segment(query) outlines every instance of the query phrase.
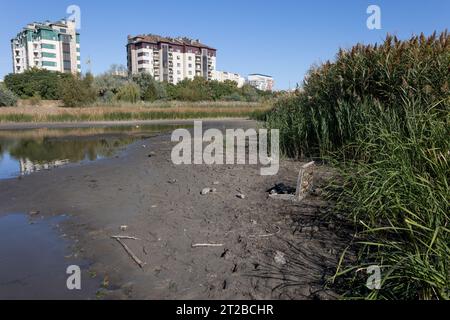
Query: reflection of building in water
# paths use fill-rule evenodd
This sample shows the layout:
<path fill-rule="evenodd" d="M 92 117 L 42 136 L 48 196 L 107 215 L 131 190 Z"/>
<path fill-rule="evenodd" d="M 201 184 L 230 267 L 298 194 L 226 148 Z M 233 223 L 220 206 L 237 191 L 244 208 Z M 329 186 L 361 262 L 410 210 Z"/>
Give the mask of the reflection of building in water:
<path fill-rule="evenodd" d="M 61 166 L 66 164 L 69 163 L 69 159 L 61 160 L 55 160 L 50 162 L 44 163 L 36 163 L 28 159 L 22 159 L 22 158 L 18 161 L 20 161 L 20 174 L 22 175 L 31 174 L 31 173 L 43 170 L 47 170 Z"/>

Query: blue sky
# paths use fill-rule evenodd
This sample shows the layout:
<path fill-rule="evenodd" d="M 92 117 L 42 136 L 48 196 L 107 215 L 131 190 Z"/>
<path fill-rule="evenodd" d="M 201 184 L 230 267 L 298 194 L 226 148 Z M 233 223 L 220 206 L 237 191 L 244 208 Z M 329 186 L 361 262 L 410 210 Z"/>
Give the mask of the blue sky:
<path fill-rule="evenodd" d="M 411 0 L 347 0 L 343 1 L 321 0 L 306 1 L 296 0 L 183 0 L 145 0 L 109 1 L 95 0 L 43 0 L 37 1 L 0 1 L 0 78 L 12 71 L 12 61 L 9 42 L 25 24 L 35 21 L 56 20 L 67 16 L 66 9 L 71 3 L 81 7 L 81 43 L 82 69 L 86 70 L 85 62 L 89 56 L 92 62 L 92 71 L 96 74 L 106 71 L 111 64 L 126 64 L 126 40 L 128 34 L 151 33 L 172 36 L 187 36 L 195 38 L 218 49 L 217 69 L 239 73 L 245 76 L 250 73 L 262 73 L 274 76 L 277 89 L 286 89 L 301 81 L 310 66 L 333 58 L 339 47 L 349 47 L 358 42 L 369 43 L 380 42 L 388 32 L 403 38 L 422 32 L 429 34 L 436 30 L 440 31 L 450 27 L 450 0 L 415 1 Z M 366 26 L 367 15 L 366 10 L 371 3 L 381 7 L 382 30 L 369 30 Z"/>

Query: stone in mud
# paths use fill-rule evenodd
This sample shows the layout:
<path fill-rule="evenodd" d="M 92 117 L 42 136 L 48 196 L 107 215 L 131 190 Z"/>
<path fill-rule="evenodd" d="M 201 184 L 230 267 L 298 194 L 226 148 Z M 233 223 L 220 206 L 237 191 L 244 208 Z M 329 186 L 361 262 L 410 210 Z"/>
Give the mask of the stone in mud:
<path fill-rule="evenodd" d="M 236 197 L 241 199 L 245 199 L 247 197 L 243 194 L 237 194 Z"/>
<path fill-rule="evenodd" d="M 214 188 L 204 188 L 203 190 L 202 188 L 201 195 L 205 195 L 210 193 L 214 193 L 218 190 Z"/>
<path fill-rule="evenodd" d="M 280 265 L 285 265 L 287 263 L 286 260 L 285 255 L 284 253 L 280 251 L 276 251 L 274 258 L 275 263 L 279 264 Z"/>

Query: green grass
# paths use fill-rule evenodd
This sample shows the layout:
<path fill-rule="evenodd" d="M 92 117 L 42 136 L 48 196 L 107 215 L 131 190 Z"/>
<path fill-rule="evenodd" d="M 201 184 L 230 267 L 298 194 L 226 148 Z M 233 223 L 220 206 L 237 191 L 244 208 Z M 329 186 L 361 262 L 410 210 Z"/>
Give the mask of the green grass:
<path fill-rule="evenodd" d="M 450 279 L 450 227 L 449 223 L 450 203 L 450 165 L 449 161 L 450 143 L 450 133 L 449 118 L 434 112 L 415 112 L 410 110 L 406 112 L 405 127 L 387 116 L 372 120 L 364 129 L 364 137 L 357 140 L 355 145 L 367 158 L 363 160 L 348 160 L 339 164 L 341 175 L 346 180 L 336 188 L 330 187 L 330 196 L 337 200 L 336 209 L 347 216 L 356 226 L 359 238 L 352 247 L 360 254 L 356 262 L 345 263 L 338 268 L 339 283 L 345 289 L 344 293 L 349 296 L 358 296 L 370 299 L 449 299 Z M 383 283 L 380 290 L 369 291 L 365 286 L 365 282 L 355 270 L 366 268 L 369 265 L 381 266 Z"/>

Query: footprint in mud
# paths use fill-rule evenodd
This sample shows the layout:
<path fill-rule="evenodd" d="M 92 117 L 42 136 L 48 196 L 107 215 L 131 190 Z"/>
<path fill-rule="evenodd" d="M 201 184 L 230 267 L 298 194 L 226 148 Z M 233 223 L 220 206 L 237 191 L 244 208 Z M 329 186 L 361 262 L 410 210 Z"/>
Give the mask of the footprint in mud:
<path fill-rule="evenodd" d="M 96 189 L 98 186 L 97 182 L 98 182 L 97 180 L 93 179 L 91 180 L 89 180 L 88 188 L 89 187 L 93 189 Z"/>

